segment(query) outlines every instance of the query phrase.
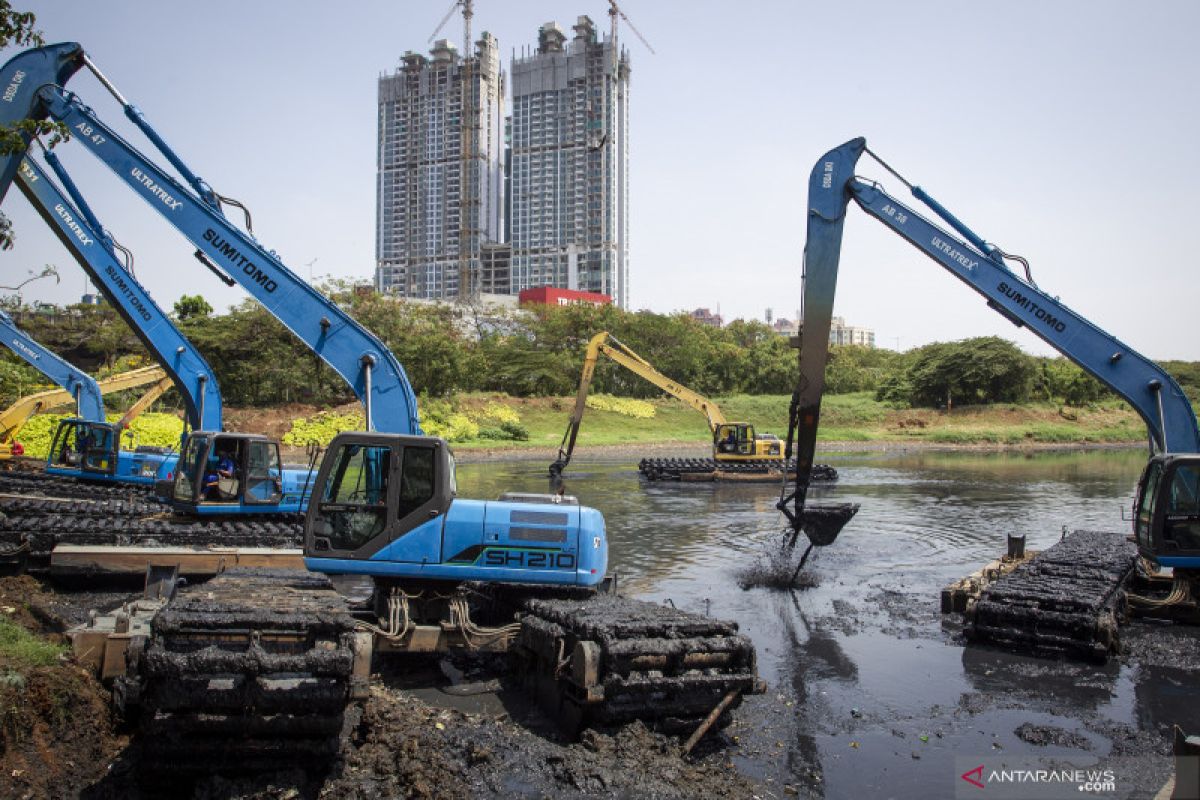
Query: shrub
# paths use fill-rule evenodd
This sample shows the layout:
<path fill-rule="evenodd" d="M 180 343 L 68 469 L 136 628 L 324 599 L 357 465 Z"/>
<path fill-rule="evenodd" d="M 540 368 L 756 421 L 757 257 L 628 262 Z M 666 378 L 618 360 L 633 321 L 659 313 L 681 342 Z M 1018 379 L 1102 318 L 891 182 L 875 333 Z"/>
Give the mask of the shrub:
<path fill-rule="evenodd" d="M 593 409 L 607 411 L 634 418 L 647 419 L 654 418 L 656 414 L 654 406 L 646 401 L 600 394 L 588 395 L 586 406 Z"/>

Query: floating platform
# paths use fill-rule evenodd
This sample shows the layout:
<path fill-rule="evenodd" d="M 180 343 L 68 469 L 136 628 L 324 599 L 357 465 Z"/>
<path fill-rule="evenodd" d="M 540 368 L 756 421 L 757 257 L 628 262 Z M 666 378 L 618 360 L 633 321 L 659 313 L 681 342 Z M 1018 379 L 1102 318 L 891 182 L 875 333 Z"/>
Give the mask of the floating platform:
<path fill-rule="evenodd" d="M 1118 624 L 1125 611 L 1123 586 L 1137 562 L 1136 548 L 1124 533 L 1077 530 L 1046 551 L 999 572 L 993 579 L 980 581 L 978 596 L 954 592 L 955 584 L 943 591 L 943 608 L 962 603 L 966 623 L 964 631 L 969 641 L 1048 655 L 1064 655 L 1102 662 L 1119 650 Z"/>
<path fill-rule="evenodd" d="M 792 479 L 795 475 L 795 460 L 784 461 L 780 459 L 760 459 L 740 461 L 720 461 L 710 458 L 649 458 L 640 460 L 638 467 L 640 474 L 648 480 L 653 481 L 709 482 L 720 481 L 765 482 L 779 482 L 785 474 Z M 838 480 L 837 470 L 827 465 L 814 465 L 811 472 L 811 480 L 815 482 L 832 482 Z"/>

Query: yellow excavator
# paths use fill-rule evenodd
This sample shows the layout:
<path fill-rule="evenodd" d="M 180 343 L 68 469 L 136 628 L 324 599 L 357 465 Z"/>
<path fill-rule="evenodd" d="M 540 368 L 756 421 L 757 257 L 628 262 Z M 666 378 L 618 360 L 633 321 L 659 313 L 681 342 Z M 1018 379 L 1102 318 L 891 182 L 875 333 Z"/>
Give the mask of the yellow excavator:
<path fill-rule="evenodd" d="M 24 449 L 16 439 L 17 434 L 33 415 L 75 402 L 75 397 L 62 388 L 32 394 L 21 398 L 0 413 L 0 461 L 23 455 Z M 155 366 L 131 370 L 110 377 L 98 382 L 102 395 L 152 384 L 149 390 L 135 402 L 118 423 L 118 430 L 124 430 L 154 402 L 172 387 L 173 383 L 162 368 Z"/>
<path fill-rule="evenodd" d="M 574 408 L 555 461 L 549 468 L 551 479 L 557 479 L 570 461 L 586 406 L 586 401 L 599 355 L 603 353 L 617 363 L 703 414 L 709 427 L 712 438 L 712 458 L 651 458 L 640 461 L 639 471 L 650 480 L 690 480 L 695 481 L 729 479 L 739 480 L 776 479 L 785 468 L 795 469 L 785 461 L 781 440 L 773 434 L 759 434 L 751 423 L 728 420 L 715 402 L 669 378 L 605 330 L 593 336 L 588 345 Z M 836 480 L 836 471 L 822 465 L 816 470 L 823 480 Z"/>

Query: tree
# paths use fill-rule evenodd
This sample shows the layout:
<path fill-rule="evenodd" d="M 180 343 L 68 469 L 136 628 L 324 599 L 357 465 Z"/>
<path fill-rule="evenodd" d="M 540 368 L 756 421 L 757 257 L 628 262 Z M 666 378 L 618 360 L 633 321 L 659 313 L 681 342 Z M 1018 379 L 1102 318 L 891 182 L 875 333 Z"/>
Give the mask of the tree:
<path fill-rule="evenodd" d="M 31 138 L 38 136 L 49 136 L 48 148 L 69 137 L 65 124 L 48 120 L 30 120 L 21 121 L 12 126 L 0 126 L 0 156 L 24 153 Z M 41 33 L 35 28 L 36 17 L 32 12 L 24 12 L 13 9 L 10 0 L 0 0 L 0 52 L 12 45 L 25 47 L 40 46 L 44 43 Z M 5 250 L 11 249 L 14 239 L 11 221 L 0 211 L 0 249 Z"/>
<path fill-rule="evenodd" d="M 1072 406 L 1080 406 L 1094 403 L 1111 394 L 1101 383 L 1078 366 L 1065 358 L 1041 358 L 1040 368 L 1034 379 L 1034 392 L 1039 398 L 1051 401 L 1059 401 Z"/>
<path fill-rule="evenodd" d="M 209 317 L 213 311 L 212 306 L 200 295 L 183 295 L 175 303 L 173 308 L 176 318 L 181 321 L 191 319 Z"/>
<path fill-rule="evenodd" d="M 1024 353 L 1012 343 L 998 337 L 979 337 L 956 342 L 931 344 L 918 349 L 906 376 L 911 391 L 910 404 L 916 406 L 952 408 L 954 404 L 969 405 L 1002 402 L 1022 402 L 1028 400 L 1035 370 L 1034 359 Z"/>

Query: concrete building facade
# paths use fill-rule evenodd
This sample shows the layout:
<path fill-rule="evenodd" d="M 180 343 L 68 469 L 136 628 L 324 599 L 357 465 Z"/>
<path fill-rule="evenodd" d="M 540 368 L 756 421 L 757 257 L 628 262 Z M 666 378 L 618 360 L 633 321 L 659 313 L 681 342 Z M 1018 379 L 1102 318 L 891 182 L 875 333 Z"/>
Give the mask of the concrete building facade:
<path fill-rule="evenodd" d="M 627 54 L 617 53 L 608 37 L 600 37 L 590 17 L 578 17 L 570 41 L 558 23 L 548 23 L 540 28 L 537 49 L 514 58 L 511 67 L 512 111 L 509 127 L 507 219 L 508 241 L 512 244 L 511 292 L 539 286 L 550 286 L 611 295 L 618 307 L 629 308 L 628 212 L 628 94 L 630 69 Z"/>
<path fill-rule="evenodd" d="M 463 59 L 446 39 L 435 42 L 429 57 L 406 52 L 397 71 L 380 76 L 378 90 L 378 165 L 377 184 L 376 289 L 403 297 L 427 299 L 469 297 L 480 292 L 481 246 L 502 240 L 503 183 L 504 81 L 496 38 L 484 32 L 470 57 Z"/>
<path fill-rule="evenodd" d="M 875 344 L 875 334 L 873 329 L 857 326 L 850 326 L 845 324 L 844 318 L 832 316 L 830 332 L 830 345 L 857 345 L 874 348 Z"/>

